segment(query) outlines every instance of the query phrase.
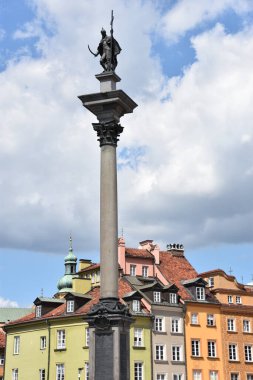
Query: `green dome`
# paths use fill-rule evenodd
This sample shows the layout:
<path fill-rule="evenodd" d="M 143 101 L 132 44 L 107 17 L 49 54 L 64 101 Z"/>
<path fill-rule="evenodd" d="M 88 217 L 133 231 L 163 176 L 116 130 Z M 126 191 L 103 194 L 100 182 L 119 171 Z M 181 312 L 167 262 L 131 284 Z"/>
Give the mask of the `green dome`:
<path fill-rule="evenodd" d="M 76 268 L 77 258 L 73 253 L 72 243 L 72 239 L 70 235 L 70 245 L 68 255 L 64 258 L 65 264 L 65 272 L 64 276 L 59 279 L 57 286 L 59 292 L 67 292 L 72 290 L 72 281 L 73 277 L 76 273 Z"/>

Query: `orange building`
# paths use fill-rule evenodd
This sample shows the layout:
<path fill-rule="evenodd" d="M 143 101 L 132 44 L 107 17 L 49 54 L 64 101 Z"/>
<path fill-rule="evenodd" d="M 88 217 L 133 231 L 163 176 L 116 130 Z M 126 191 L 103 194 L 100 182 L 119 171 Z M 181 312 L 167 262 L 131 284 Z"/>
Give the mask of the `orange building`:
<path fill-rule="evenodd" d="M 228 275 L 222 270 L 218 269 L 199 274 L 203 279 L 208 282 L 210 291 L 214 294 L 221 304 L 221 329 L 222 333 L 221 338 L 223 354 L 224 380 L 253 380 L 253 293 L 252 288 L 239 283 L 234 276 Z"/>

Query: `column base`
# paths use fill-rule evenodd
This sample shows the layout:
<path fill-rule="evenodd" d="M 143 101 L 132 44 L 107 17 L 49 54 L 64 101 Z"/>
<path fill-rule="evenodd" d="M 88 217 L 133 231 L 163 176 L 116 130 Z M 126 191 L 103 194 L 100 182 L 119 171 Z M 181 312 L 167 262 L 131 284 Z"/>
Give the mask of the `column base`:
<path fill-rule="evenodd" d="M 121 304 L 117 298 L 106 298 L 104 299 L 100 299 L 100 302 L 93 307 L 85 319 L 89 324 L 90 334 L 90 357 L 89 361 L 90 365 L 90 380 L 130 380 L 130 356 L 129 337 L 130 325 L 133 321 L 128 309 L 125 305 Z"/>

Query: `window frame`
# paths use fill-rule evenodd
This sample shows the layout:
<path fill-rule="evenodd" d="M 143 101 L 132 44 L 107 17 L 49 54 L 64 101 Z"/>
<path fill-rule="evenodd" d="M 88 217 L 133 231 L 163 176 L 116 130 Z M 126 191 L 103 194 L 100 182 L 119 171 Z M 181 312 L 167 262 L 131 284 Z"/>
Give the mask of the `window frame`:
<path fill-rule="evenodd" d="M 89 347 L 90 341 L 90 331 L 89 327 L 86 327 L 85 330 L 85 347 Z"/>
<path fill-rule="evenodd" d="M 134 380 L 144 380 L 144 369 L 143 362 L 141 361 L 135 361 L 134 364 Z"/>
<path fill-rule="evenodd" d="M 20 351 L 20 336 L 14 336 L 13 347 L 13 355 L 19 355 Z"/>
<path fill-rule="evenodd" d="M 200 343 L 200 339 L 191 339 L 191 356 L 194 357 L 201 357 L 201 350 Z"/>
<path fill-rule="evenodd" d="M 66 333 L 65 329 L 61 329 L 57 330 L 57 349 L 61 350 L 62 349 L 66 349 Z"/>
<path fill-rule="evenodd" d="M 184 361 L 182 359 L 182 345 L 173 344 L 171 347 L 171 360 L 174 362 L 180 362 Z"/>
<path fill-rule="evenodd" d="M 242 304 L 242 297 L 240 296 L 236 296 L 236 304 Z"/>
<path fill-rule="evenodd" d="M 67 313 L 73 313 L 75 309 L 75 301 L 73 300 L 67 300 Z"/>
<path fill-rule="evenodd" d="M 40 336 L 40 350 L 45 350 L 47 346 L 47 344 L 46 339 L 47 341 L 46 336 Z"/>
<path fill-rule="evenodd" d="M 65 368 L 64 363 L 56 363 L 56 380 L 65 380 Z"/>
<path fill-rule="evenodd" d="M 216 370 L 209 370 L 209 379 L 212 380 L 218 380 L 219 378 L 218 371 Z M 215 375 L 215 377 L 212 376 Z"/>
<path fill-rule="evenodd" d="M 248 343 L 244 344 L 244 358 L 246 363 L 252 363 L 253 361 L 253 345 L 251 344 L 246 344 Z"/>
<path fill-rule="evenodd" d="M 213 314 L 207 314 L 207 326 L 211 327 L 215 327 L 216 326 L 215 315 Z"/>
<path fill-rule="evenodd" d="M 39 369 L 39 379 L 42 380 L 46 380 L 46 373 L 45 369 Z"/>
<path fill-rule="evenodd" d="M 89 361 L 85 361 L 84 366 L 84 373 L 85 371 L 84 375 L 84 379 L 86 380 L 89 380 L 90 376 L 90 372 L 89 374 L 90 369 L 89 365 Z"/>
<path fill-rule="evenodd" d="M 155 360 L 158 361 L 165 361 L 166 359 L 166 345 L 164 344 L 155 344 Z"/>
<path fill-rule="evenodd" d="M 235 362 L 238 361 L 238 345 L 235 343 L 229 343 L 228 347 L 229 361 Z"/>
<path fill-rule="evenodd" d="M 154 331 L 157 332 L 165 332 L 165 328 L 164 317 L 162 316 L 155 316 L 154 323 Z M 160 328 L 157 328 L 158 327 Z"/>
<path fill-rule="evenodd" d="M 250 333 L 251 331 L 251 321 L 247 319 L 243 319 L 243 332 L 246 333 Z M 244 327 L 247 325 L 247 328 Z M 246 325 L 245 323 L 246 321 Z"/>
<path fill-rule="evenodd" d="M 12 371 L 12 380 L 18 380 L 18 374 L 19 376 L 18 369 L 19 368 L 13 368 Z"/>
<path fill-rule="evenodd" d="M 136 265 L 134 264 L 130 264 L 130 276 L 136 276 Z"/>
<path fill-rule="evenodd" d="M 181 334 L 182 332 L 182 322 L 180 317 L 171 317 L 171 333 L 176 334 Z M 175 323 L 176 321 L 176 325 Z"/>
<path fill-rule="evenodd" d="M 133 346 L 136 347 L 144 347 L 144 337 L 143 328 L 135 327 L 134 330 L 134 342 Z"/>
<path fill-rule="evenodd" d="M 230 332 L 236 332 L 236 322 L 235 318 L 227 318 L 227 331 Z"/>
<path fill-rule="evenodd" d="M 135 312 L 141 312 L 141 302 L 142 301 L 138 300 L 134 299 L 136 300 L 132 300 L 132 311 Z"/>
<path fill-rule="evenodd" d="M 172 304 L 178 304 L 178 302 L 177 293 L 171 293 L 173 292 L 169 293 L 169 303 Z"/>
<path fill-rule="evenodd" d="M 202 380 L 202 370 L 197 369 L 193 369 L 193 380 Z M 196 376 L 197 374 L 197 378 Z"/>
<path fill-rule="evenodd" d="M 216 358 L 217 356 L 217 352 L 216 341 L 214 340 L 208 340 L 207 343 L 208 357 L 211 358 Z"/>
<path fill-rule="evenodd" d="M 144 278 L 148 277 L 148 273 L 149 267 L 145 265 L 143 265 L 142 268 L 142 277 L 146 277 Z"/>
<path fill-rule="evenodd" d="M 196 287 L 196 300 L 201 301 L 205 301 L 206 297 L 205 296 L 205 288 L 203 287 Z"/>
<path fill-rule="evenodd" d="M 233 304 L 233 296 L 232 295 L 229 295 L 227 296 L 228 304 Z"/>
<path fill-rule="evenodd" d="M 153 299 L 154 303 L 161 303 L 161 292 L 159 291 L 154 291 L 153 294 Z"/>
<path fill-rule="evenodd" d="M 198 313 L 191 313 L 191 325 L 199 325 Z"/>

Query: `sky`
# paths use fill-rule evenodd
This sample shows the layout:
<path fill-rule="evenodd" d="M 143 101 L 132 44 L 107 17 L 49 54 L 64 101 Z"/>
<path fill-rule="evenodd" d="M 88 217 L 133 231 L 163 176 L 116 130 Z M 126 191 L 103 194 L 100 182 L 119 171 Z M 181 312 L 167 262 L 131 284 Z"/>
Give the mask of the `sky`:
<path fill-rule="evenodd" d="M 99 262 L 99 167 L 100 153 L 96 135 L 91 124 L 97 120 L 83 107 L 77 96 L 99 91 L 99 83 L 94 76 L 102 71 L 98 58 L 94 58 L 88 51 L 88 43 L 95 52 L 101 36 L 100 31 L 103 26 L 109 32 L 111 10 L 114 10 L 114 35 L 122 48 L 116 73 L 122 78 L 117 87 L 123 89 L 138 105 L 133 114 L 124 116 L 120 121 L 124 129 L 117 148 L 118 164 L 119 235 L 123 233 L 127 247 L 138 247 L 139 240 L 152 239 L 165 251 L 167 243 L 184 243 L 186 256 L 198 272 L 219 268 L 236 276 L 238 281 L 248 283 L 253 277 L 253 205 L 252 201 L 253 185 L 253 4 L 252 0 L 118 0 L 75 0 L 70 2 L 59 0 L 0 0 L 0 290 L 0 306 L 30 306 L 38 295 L 51 296 L 56 293 L 58 280 L 64 273 L 64 258 L 68 252 L 70 232 L 73 238 L 73 248 L 77 257 Z"/>

